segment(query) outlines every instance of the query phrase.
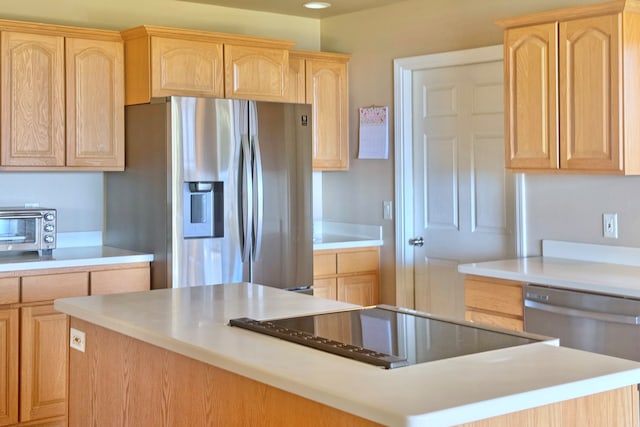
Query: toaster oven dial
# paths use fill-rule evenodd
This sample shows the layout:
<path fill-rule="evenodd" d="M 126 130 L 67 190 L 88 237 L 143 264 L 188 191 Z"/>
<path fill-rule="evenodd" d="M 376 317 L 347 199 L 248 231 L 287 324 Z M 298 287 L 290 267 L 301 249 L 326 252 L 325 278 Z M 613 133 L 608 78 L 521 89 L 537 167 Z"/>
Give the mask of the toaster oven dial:
<path fill-rule="evenodd" d="M 55 218 L 53 213 L 47 213 L 44 215 L 44 219 L 47 221 L 53 221 L 54 219 Z"/>
<path fill-rule="evenodd" d="M 50 232 L 54 231 L 54 226 L 50 224 L 48 224 L 44 226 L 44 231 L 46 232 Z"/>
<path fill-rule="evenodd" d="M 54 239 L 54 237 L 52 236 L 46 235 L 48 236 L 44 236 L 44 241 L 47 243 L 53 243 Z"/>

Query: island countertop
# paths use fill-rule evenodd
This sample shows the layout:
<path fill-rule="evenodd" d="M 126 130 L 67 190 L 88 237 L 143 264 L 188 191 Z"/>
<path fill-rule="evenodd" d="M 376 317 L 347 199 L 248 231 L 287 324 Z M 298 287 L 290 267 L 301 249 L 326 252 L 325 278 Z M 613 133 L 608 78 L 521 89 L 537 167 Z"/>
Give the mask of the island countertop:
<path fill-rule="evenodd" d="M 259 320 L 333 311 L 355 307 L 348 304 L 293 293 L 254 284 L 239 283 L 210 286 L 158 290 L 136 293 L 61 299 L 55 301 L 55 308 L 74 317 L 344 411 L 388 426 L 430 426 L 459 424 L 640 383 L 640 363 L 541 343 L 531 344 L 387 370 L 227 325 L 230 318 L 249 317 Z"/>

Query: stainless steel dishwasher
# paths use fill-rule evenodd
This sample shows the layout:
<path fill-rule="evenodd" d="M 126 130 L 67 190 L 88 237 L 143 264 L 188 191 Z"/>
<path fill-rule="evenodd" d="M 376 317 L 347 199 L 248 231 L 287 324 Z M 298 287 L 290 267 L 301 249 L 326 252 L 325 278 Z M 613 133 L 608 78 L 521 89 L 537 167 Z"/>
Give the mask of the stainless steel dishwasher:
<path fill-rule="evenodd" d="M 526 285 L 524 289 L 524 328 L 527 332 L 559 338 L 559 345 L 633 360 L 640 361 L 640 300 L 622 297 L 553 288 L 536 285 Z"/>

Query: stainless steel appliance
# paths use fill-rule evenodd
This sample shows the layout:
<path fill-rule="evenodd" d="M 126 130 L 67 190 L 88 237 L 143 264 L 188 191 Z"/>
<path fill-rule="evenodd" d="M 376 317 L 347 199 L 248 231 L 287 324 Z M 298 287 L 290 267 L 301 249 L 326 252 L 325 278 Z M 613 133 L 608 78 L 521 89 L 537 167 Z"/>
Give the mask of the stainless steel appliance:
<path fill-rule="evenodd" d="M 309 288 L 312 283 L 311 107 L 307 105 L 189 97 L 172 97 L 147 104 L 126 107 L 126 168 L 124 172 L 106 173 L 106 208 L 105 244 L 112 246 L 153 253 L 152 288 L 174 287 L 247 281 L 283 288 Z"/>
<path fill-rule="evenodd" d="M 628 298 L 546 287 L 535 285 L 526 285 L 524 289 L 524 325 L 525 331 L 559 338 L 560 345 L 632 360 L 640 361 L 640 301 Z"/>
<path fill-rule="evenodd" d="M 57 213 L 55 209 L 44 208 L 0 207 L 0 252 L 37 252 L 42 256 L 50 256 L 56 247 L 57 239 Z"/>
<path fill-rule="evenodd" d="M 547 341 L 552 344 L 557 344 L 557 340 L 539 335 L 513 332 L 481 326 L 466 322 L 455 322 L 417 311 L 383 305 L 378 306 L 312 315 L 262 321 L 246 318 L 231 319 L 229 325 L 247 329 L 335 354 L 389 369 L 404 366 L 543 341 Z"/>

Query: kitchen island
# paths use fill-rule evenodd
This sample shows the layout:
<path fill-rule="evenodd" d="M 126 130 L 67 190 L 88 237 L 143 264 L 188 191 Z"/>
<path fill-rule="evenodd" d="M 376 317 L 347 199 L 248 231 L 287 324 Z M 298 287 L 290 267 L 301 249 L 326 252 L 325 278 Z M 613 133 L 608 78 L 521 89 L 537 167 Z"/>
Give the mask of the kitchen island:
<path fill-rule="evenodd" d="M 615 425 L 638 425 L 638 396 L 635 384 L 640 382 L 640 363 L 540 343 L 530 344 L 387 370 L 227 325 L 231 318 L 269 319 L 354 308 L 345 303 L 306 296 L 253 284 L 241 283 L 56 300 L 54 308 L 71 315 L 71 327 L 87 335 L 71 332 L 79 338 L 73 346 L 84 347 L 84 352 L 72 349 L 70 357 L 69 426 L 100 425 L 274 425 L 391 426 L 486 425 L 501 421 L 517 425 L 532 416 L 542 425 L 576 425 L 614 420 Z"/>

